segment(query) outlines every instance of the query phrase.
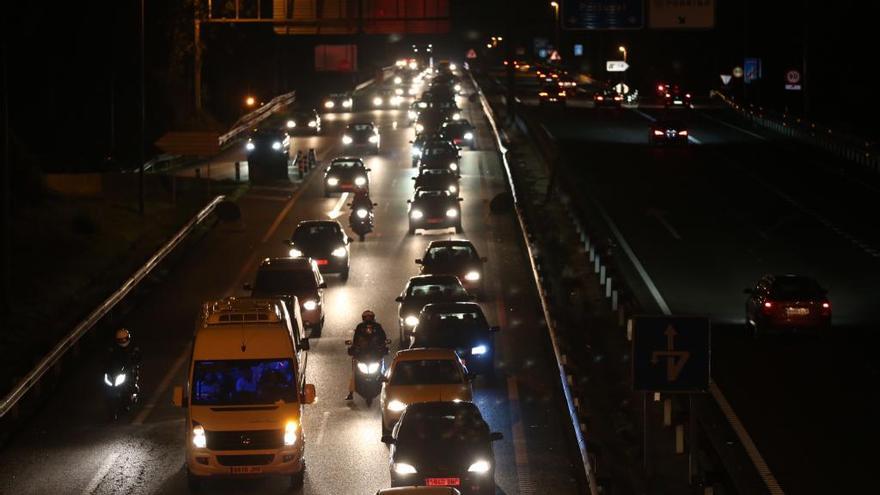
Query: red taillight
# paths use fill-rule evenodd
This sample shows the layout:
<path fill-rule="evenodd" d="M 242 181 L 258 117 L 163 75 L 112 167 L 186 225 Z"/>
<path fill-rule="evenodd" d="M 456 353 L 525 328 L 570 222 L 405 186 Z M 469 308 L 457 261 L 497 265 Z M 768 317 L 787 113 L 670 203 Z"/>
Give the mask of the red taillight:
<path fill-rule="evenodd" d="M 604 97 L 602 96 L 598 96 L 595 98 L 599 101 L 603 101 L 604 99 Z"/>
<path fill-rule="evenodd" d="M 689 98 L 687 99 L 691 98 L 691 94 L 690 93 L 686 93 L 685 96 L 685 98 Z"/>
<path fill-rule="evenodd" d="M 773 306 L 772 302 L 768 301 L 763 304 L 764 308 L 768 308 L 768 309 L 773 307 Z"/>
<path fill-rule="evenodd" d="M 678 135 L 683 136 L 687 136 L 688 134 L 689 133 L 685 130 L 683 130 L 678 132 Z"/>
<path fill-rule="evenodd" d="M 662 136 L 665 134 L 660 130 L 654 130 L 653 133 L 656 136 Z"/>
<path fill-rule="evenodd" d="M 658 91 L 664 91 L 665 87 L 665 86 L 661 84 L 662 85 L 658 85 L 657 88 Z"/>
<path fill-rule="evenodd" d="M 622 99 L 622 97 L 620 96 L 615 96 L 614 99 L 616 101 L 621 101 Z"/>
<path fill-rule="evenodd" d="M 563 92 L 559 92 L 558 95 L 562 97 L 563 97 L 567 94 L 564 91 Z"/>

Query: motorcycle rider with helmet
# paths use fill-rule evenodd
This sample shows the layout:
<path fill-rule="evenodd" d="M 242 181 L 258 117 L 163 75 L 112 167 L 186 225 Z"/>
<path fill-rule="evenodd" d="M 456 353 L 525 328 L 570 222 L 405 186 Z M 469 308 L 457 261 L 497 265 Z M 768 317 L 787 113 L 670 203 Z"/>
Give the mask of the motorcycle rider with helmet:
<path fill-rule="evenodd" d="M 375 313 L 367 308 L 362 314 L 362 322 L 355 328 L 351 346 L 348 350 L 349 355 L 352 356 L 352 374 L 349 383 L 348 394 L 345 399 L 347 402 L 353 400 L 353 394 L 355 387 L 356 358 L 362 351 L 372 349 L 381 349 L 384 353 L 388 352 L 386 341 L 386 334 L 382 326 L 375 319 Z"/>

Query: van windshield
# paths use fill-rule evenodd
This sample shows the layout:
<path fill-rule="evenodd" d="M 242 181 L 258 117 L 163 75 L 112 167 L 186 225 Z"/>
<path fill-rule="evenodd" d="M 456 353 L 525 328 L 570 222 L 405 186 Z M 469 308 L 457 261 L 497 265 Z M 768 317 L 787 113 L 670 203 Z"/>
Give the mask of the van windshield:
<path fill-rule="evenodd" d="M 296 388 L 296 371 L 290 358 L 283 359 L 195 361 L 194 365 L 191 400 L 193 405 L 216 405 L 271 404 L 279 401 L 292 402 L 297 401 Z"/>

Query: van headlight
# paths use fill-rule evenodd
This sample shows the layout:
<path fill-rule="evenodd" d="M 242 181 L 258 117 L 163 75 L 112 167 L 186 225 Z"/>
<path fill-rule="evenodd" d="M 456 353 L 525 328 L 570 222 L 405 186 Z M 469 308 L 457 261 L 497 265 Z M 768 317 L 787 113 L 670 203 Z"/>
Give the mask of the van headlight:
<path fill-rule="evenodd" d="M 291 248 L 288 253 L 290 257 L 302 257 L 304 253 L 300 250 L 296 248 Z"/>
<path fill-rule="evenodd" d="M 479 346 L 472 347 L 471 352 L 472 355 L 482 355 L 486 353 L 488 348 L 484 345 L 477 345 Z"/>
<path fill-rule="evenodd" d="M 379 140 L 379 136 L 375 135 L 373 135 L 368 138 L 368 141 L 373 144 L 378 143 Z"/>
<path fill-rule="evenodd" d="M 446 216 L 450 218 L 453 218 L 458 216 L 458 212 L 455 208 L 451 208 L 446 211 Z"/>
<path fill-rule="evenodd" d="M 280 150 L 282 146 L 281 142 L 277 141 L 272 143 L 272 148 L 275 150 Z"/>
<path fill-rule="evenodd" d="M 249 142 L 245 144 L 246 150 L 251 151 L 255 149 L 255 146 L 253 142 Z"/>
<path fill-rule="evenodd" d="M 368 374 L 375 374 L 379 369 L 379 363 L 377 362 L 366 363 L 362 362 L 358 362 L 358 368 L 361 373 Z"/>
<path fill-rule="evenodd" d="M 454 162 L 451 162 L 449 165 L 450 170 L 456 171 L 458 169 L 458 165 Z"/>
<path fill-rule="evenodd" d="M 346 254 L 346 249 L 343 247 L 339 247 L 335 249 L 334 249 L 331 254 L 336 257 L 345 257 L 347 253 Z"/>
<path fill-rule="evenodd" d="M 308 300 L 303 303 L 303 308 L 308 311 L 312 311 L 316 309 L 317 307 L 317 302 L 313 300 Z"/>
<path fill-rule="evenodd" d="M 284 442 L 284 446 L 292 446 L 296 443 L 298 434 L 297 436 L 298 423 L 292 420 L 285 423 Z"/>
<path fill-rule="evenodd" d="M 392 412 L 396 413 L 401 412 L 406 409 L 407 405 L 405 403 L 395 399 L 390 401 L 387 405 L 387 409 Z"/>
<path fill-rule="evenodd" d="M 354 184 L 358 186 L 364 186 L 366 183 L 367 182 L 365 177 L 359 176 L 354 179 Z"/>
<path fill-rule="evenodd" d="M 324 103 L 324 107 L 328 109 L 331 109 L 335 107 L 335 102 L 331 100 L 329 100 Z"/>
<path fill-rule="evenodd" d="M 417 220 L 422 218 L 424 213 L 420 210 L 415 209 L 410 212 L 410 214 L 411 218 Z"/>
<path fill-rule="evenodd" d="M 404 322 L 406 326 L 415 327 L 419 322 L 419 318 L 416 316 L 411 315 L 406 317 L 405 316 Z"/>
<path fill-rule="evenodd" d="M 475 137 L 474 136 L 472 132 L 466 132 L 463 137 L 464 137 L 465 140 L 471 140 Z"/>
<path fill-rule="evenodd" d="M 374 106 L 381 106 L 383 102 L 383 99 L 380 97 L 374 97 L 373 102 Z"/>
<path fill-rule="evenodd" d="M 192 432 L 192 440 L 194 447 L 199 448 L 206 448 L 206 433 L 202 425 L 194 425 Z"/>
<path fill-rule="evenodd" d="M 416 474 L 417 472 L 415 468 L 411 465 L 406 463 L 393 463 L 392 469 L 394 470 L 396 474 L 404 475 L 411 474 Z"/>
<path fill-rule="evenodd" d="M 327 184 L 330 186 L 334 186 L 338 185 L 339 181 L 339 179 L 335 177 L 329 177 L 327 180 Z"/>
<path fill-rule="evenodd" d="M 491 467 L 488 461 L 484 460 L 478 460 L 471 464 L 468 469 L 468 472 L 478 473 L 479 474 L 483 474 L 489 471 L 490 467 Z"/>
<path fill-rule="evenodd" d="M 354 140 L 350 137 L 352 136 L 344 135 L 342 138 L 342 142 L 347 145 L 352 143 L 353 141 Z"/>
<path fill-rule="evenodd" d="M 295 128 L 296 126 L 296 122 L 293 120 L 288 120 L 286 124 L 288 128 Z"/>
<path fill-rule="evenodd" d="M 368 210 L 367 210 L 363 208 L 356 210 L 356 216 L 359 218 L 363 219 L 367 217 L 368 215 Z"/>
<path fill-rule="evenodd" d="M 478 281 L 480 278 L 480 273 L 477 271 L 474 270 L 467 272 L 464 278 L 468 281 Z"/>

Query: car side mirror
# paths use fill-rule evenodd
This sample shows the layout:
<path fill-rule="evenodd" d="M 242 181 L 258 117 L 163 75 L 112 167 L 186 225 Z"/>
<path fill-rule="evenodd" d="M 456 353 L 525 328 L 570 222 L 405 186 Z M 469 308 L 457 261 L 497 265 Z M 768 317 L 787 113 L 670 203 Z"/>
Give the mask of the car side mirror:
<path fill-rule="evenodd" d="M 252 291 L 253 289 L 252 284 L 248 283 L 244 283 L 246 284 L 243 284 L 243 289 L 248 291 Z"/>
<path fill-rule="evenodd" d="M 457 198 L 459 202 L 463 201 L 464 199 L 460 197 L 458 198 Z"/>
<path fill-rule="evenodd" d="M 500 432 L 491 432 L 489 436 L 489 440 L 492 442 L 498 441 L 503 439 L 503 434 Z"/>
<path fill-rule="evenodd" d="M 395 298 L 395 301 L 399 303 L 402 303 L 404 299 L 403 298 L 402 296 L 399 296 Z"/>
<path fill-rule="evenodd" d="M 302 338 L 300 342 L 300 349 L 305 351 L 309 351 L 310 349 L 310 343 L 309 338 Z"/>
<path fill-rule="evenodd" d="M 745 294 L 753 294 L 754 292 L 754 290 L 750 288 L 747 288 L 743 290 L 744 295 Z"/>
<path fill-rule="evenodd" d="M 421 259 L 415 259 L 415 263 L 418 264 L 422 264 L 423 262 L 423 260 Z"/>
<path fill-rule="evenodd" d="M 347 340 L 344 342 L 346 346 L 351 346 L 353 342 L 351 341 L 353 340 Z"/>
<path fill-rule="evenodd" d="M 177 407 L 185 408 L 186 404 L 184 403 L 183 392 L 183 386 L 175 386 L 173 390 L 172 400 L 172 404 Z"/>
<path fill-rule="evenodd" d="M 407 203 L 410 204 L 412 203 L 412 200 L 407 200 Z"/>
<path fill-rule="evenodd" d="M 318 286 L 318 288 L 322 289 L 326 289 L 328 287 L 326 283 L 327 282 L 321 282 Z"/>
<path fill-rule="evenodd" d="M 371 172 L 371 168 L 366 168 L 365 171 L 367 172 Z"/>
<path fill-rule="evenodd" d="M 381 438 L 381 442 L 390 445 L 395 444 L 395 439 L 390 435 L 383 435 Z"/>
<path fill-rule="evenodd" d="M 498 332 L 501 330 L 500 326 L 490 326 L 489 329 L 489 331 L 493 333 Z"/>
<path fill-rule="evenodd" d="M 316 397 L 316 389 L 314 384 L 305 384 L 301 396 L 301 402 L 304 404 L 314 404 Z"/>

